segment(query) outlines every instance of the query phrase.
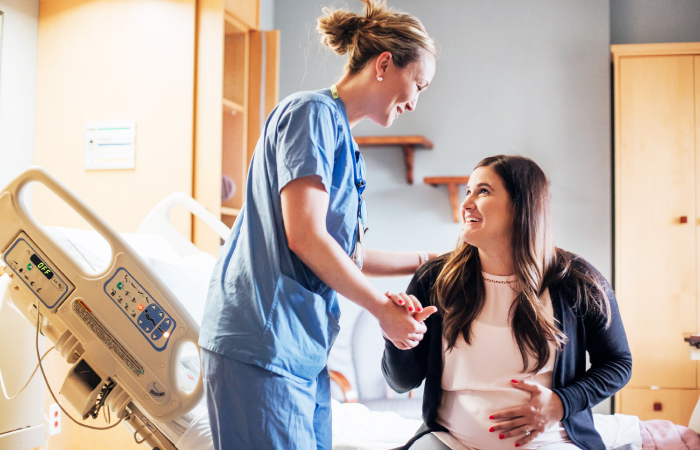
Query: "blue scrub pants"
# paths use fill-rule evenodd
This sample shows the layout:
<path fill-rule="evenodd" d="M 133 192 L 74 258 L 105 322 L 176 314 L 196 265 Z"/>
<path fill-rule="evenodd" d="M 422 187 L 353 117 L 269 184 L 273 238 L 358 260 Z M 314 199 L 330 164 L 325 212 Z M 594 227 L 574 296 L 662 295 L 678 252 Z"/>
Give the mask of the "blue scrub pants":
<path fill-rule="evenodd" d="M 300 383 L 254 365 L 248 364 L 202 349 L 201 355 L 204 386 L 215 450 L 245 450 L 308 449 L 331 450 L 332 442 L 330 379 L 326 367 L 312 382 Z"/>

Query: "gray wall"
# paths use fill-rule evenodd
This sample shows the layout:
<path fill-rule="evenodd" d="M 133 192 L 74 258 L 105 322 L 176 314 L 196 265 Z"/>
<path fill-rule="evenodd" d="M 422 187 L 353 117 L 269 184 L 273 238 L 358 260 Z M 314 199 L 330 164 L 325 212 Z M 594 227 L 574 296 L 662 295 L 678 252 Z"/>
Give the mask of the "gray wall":
<path fill-rule="evenodd" d="M 499 153 L 517 153 L 534 158 L 551 179 L 557 245 L 585 256 L 609 278 L 611 270 L 611 156 L 609 22 L 609 0 L 574 1 L 542 0 L 519 2 L 504 0 L 442 0 L 438 3 L 415 0 L 392 0 L 389 5 L 418 16 L 441 48 L 436 74 L 431 87 L 422 95 L 416 111 L 402 116 L 387 130 L 366 121 L 355 127 L 353 135 L 423 134 L 435 143 L 434 151 L 416 151 L 414 186 L 405 183 L 401 150 L 397 149 L 364 149 L 368 172 L 368 187 L 365 194 L 369 209 L 368 246 L 393 250 L 424 249 L 446 251 L 454 248 L 460 226 L 452 222 L 446 188 L 432 188 L 422 183 L 424 176 L 469 174 L 479 159 Z M 275 27 L 281 30 L 280 97 L 299 91 L 328 87 L 340 78 L 345 60 L 320 46 L 314 27 L 323 6 L 330 5 L 361 10 L 360 1 L 330 3 L 332 0 L 283 0 L 275 3 Z M 405 290 L 408 278 L 374 280 L 380 289 Z"/>
<path fill-rule="evenodd" d="M 261 0 L 260 5 L 260 28 L 263 30 L 270 30 L 274 29 L 274 0 Z"/>
<path fill-rule="evenodd" d="M 0 189 L 25 168 L 33 163 L 36 101 L 38 35 L 39 0 L 0 0 L 0 11 L 4 12 L 4 26 L 0 62 Z"/>
<path fill-rule="evenodd" d="M 674 0 L 670 1 L 648 0 L 610 0 L 611 44 L 654 43 L 689 42 L 700 42 L 700 0 Z"/>

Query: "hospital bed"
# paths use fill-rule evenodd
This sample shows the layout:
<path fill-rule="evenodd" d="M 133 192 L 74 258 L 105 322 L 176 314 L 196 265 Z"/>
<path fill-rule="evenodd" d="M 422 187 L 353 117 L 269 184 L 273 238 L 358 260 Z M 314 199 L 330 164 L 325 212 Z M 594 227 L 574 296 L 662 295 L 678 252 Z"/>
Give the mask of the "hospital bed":
<path fill-rule="evenodd" d="M 23 173 L 0 193 L 0 249 L 5 272 L 10 279 L 9 298 L 16 311 L 37 327 L 37 351 L 39 334 L 45 335 L 54 345 L 56 350 L 71 366 L 60 389 L 61 404 L 68 403 L 80 418 L 96 417 L 106 407 L 138 440 L 152 448 L 171 449 L 202 407 L 203 391 L 201 377 L 192 362 L 197 359 L 199 325 L 162 279 L 128 243 L 60 182 L 43 169 L 35 167 Z M 90 224 L 106 244 L 108 258 L 100 264 L 99 258 L 106 254 L 89 245 L 81 247 L 69 238 L 40 225 L 21 199 L 33 181 L 43 184 Z M 185 246 L 181 245 L 170 252 L 183 252 Z M 188 354 L 186 344 L 192 349 Z"/>
<path fill-rule="evenodd" d="M 206 223 L 225 241 L 230 230 L 197 202 L 183 194 L 174 194 L 155 207 L 144 220 L 137 233 L 121 235 L 116 232 L 66 187 L 42 168 L 33 166 L 0 192 L 0 254 L 5 274 L 0 280 L 0 311 L 9 306 L 36 327 L 37 357 L 39 333 L 55 344 L 55 350 L 72 365 L 60 389 L 59 403 L 71 405 L 70 413 L 85 418 L 97 416 L 102 408 L 108 408 L 118 422 L 109 426 L 124 426 L 136 441 L 152 449 L 209 450 L 213 448 L 199 365 L 198 333 L 209 280 L 215 260 L 179 234 L 169 219 L 170 210 L 182 205 Z M 420 425 L 420 421 L 401 417 L 395 413 L 370 411 L 362 404 L 342 404 L 333 400 L 333 446 L 335 450 L 373 450 L 391 448 L 405 443 Z M 46 227 L 39 224 L 22 201 L 22 195 L 33 181 L 45 185 L 89 223 L 95 231 Z M 610 449 L 631 443 L 641 445 L 637 419 L 630 416 L 596 416 L 596 426 Z"/>
<path fill-rule="evenodd" d="M 207 291 L 215 259 L 200 250 L 178 232 L 170 221 L 170 212 L 176 207 L 184 207 L 210 227 L 224 240 L 229 237 L 230 229 L 190 197 L 181 193 L 171 195 L 156 206 L 133 234 L 118 234 L 63 184 L 41 167 L 32 167 L 0 191 L 0 267 L 5 273 L 0 279 L 0 312 L 11 310 L 36 327 L 37 348 L 39 333 L 55 344 L 55 350 L 72 365 L 59 391 L 51 393 L 64 408 L 64 413 L 82 418 L 97 417 L 104 407 L 141 443 L 152 449 L 207 450 L 213 449 L 206 404 L 203 397 L 197 341 Z M 343 436 L 339 448 L 361 448 L 365 450 L 394 446 L 406 441 L 419 425 L 418 421 L 407 421 L 393 414 L 379 414 L 363 410 L 361 405 L 342 405 L 334 400 L 335 429 Z M 34 181 L 43 184 L 80 215 L 94 230 L 84 230 L 44 226 L 37 222 L 22 199 Z M 363 426 L 358 438 L 350 438 L 350 430 L 368 419 L 375 429 Z M 4 368 L 0 357 L 0 379 Z"/>

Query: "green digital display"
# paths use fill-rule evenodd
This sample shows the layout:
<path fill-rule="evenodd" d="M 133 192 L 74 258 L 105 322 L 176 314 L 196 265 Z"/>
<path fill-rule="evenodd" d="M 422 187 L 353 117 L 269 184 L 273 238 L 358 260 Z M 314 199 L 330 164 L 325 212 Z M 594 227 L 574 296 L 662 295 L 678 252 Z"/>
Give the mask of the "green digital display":
<path fill-rule="evenodd" d="M 45 277 L 50 280 L 53 278 L 54 274 L 52 271 L 35 253 L 30 256 L 31 261 L 40 272 L 42 272 Z"/>

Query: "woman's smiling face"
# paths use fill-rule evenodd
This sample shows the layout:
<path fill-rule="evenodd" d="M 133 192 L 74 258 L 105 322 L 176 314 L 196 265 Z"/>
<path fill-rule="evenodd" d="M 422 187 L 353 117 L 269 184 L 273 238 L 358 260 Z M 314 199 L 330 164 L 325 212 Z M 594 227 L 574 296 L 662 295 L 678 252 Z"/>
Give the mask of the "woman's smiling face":
<path fill-rule="evenodd" d="M 495 248 L 503 249 L 511 246 L 514 213 L 512 201 L 501 179 L 491 167 L 478 167 L 471 175 L 466 190 L 466 197 L 461 206 L 462 214 L 465 222 L 460 233 L 460 239 L 466 243 L 483 250 L 490 248 Z"/>

